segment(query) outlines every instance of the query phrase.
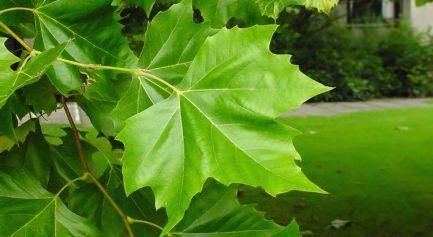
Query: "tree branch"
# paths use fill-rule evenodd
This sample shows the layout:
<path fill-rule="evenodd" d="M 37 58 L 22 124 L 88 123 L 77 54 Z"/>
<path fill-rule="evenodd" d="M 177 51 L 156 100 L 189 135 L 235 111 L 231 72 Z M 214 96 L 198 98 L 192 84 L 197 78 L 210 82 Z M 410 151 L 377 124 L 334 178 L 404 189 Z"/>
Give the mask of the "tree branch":
<path fill-rule="evenodd" d="M 82 146 L 80 140 L 79 133 L 73 120 L 71 114 L 67 105 L 65 97 L 62 96 L 61 98 L 64 109 L 69 122 L 72 129 L 72 132 L 74 139 L 78 155 L 83 167 L 89 176 L 104 196 L 120 216 L 124 223 L 128 233 L 130 237 L 135 237 L 131 227 L 127 216 L 113 199 L 107 191 L 92 172 L 85 157 Z"/>

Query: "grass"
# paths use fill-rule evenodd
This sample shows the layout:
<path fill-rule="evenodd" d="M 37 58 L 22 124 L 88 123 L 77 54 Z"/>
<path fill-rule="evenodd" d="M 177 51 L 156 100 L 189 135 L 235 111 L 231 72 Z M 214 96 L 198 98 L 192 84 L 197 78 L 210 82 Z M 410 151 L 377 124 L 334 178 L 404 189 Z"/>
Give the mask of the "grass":
<path fill-rule="evenodd" d="M 258 209 L 265 211 L 267 216 L 282 224 L 287 224 L 294 216 L 303 230 L 310 230 L 317 236 L 431 236 L 433 232 L 433 108 L 428 108 L 388 110 L 376 112 L 360 113 L 331 117 L 292 117 L 287 119 L 290 124 L 305 133 L 294 141 L 304 160 L 300 164 L 305 174 L 315 183 L 331 194 L 325 195 L 312 193 L 292 192 L 273 198 L 256 189 L 246 189 L 240 199 L 246 203 L 259 202 Z M 344 228 L 334 229 L 327 227 L 333 219 L 351 220 L 351 225 Z"/>

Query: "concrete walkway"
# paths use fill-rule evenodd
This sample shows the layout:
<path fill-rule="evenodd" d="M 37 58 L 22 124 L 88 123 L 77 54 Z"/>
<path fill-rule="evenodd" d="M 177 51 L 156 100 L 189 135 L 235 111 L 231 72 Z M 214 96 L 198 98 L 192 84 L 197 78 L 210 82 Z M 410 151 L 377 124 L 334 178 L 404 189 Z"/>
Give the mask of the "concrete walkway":
<path fill-rule="evenodd" d="M 282 116 L 284 117 L 291 116 L 331 116 L 348 113 L 369 111 L 398 108 L 422 107 L 433 106 L 433 99 L 426 99 L 388 99 L 374 100 L 363 102 L 332 102 L 310 103 L 302 105 L 300 108 L 293 110 Z M 75 122 L 79 124 L 90 126 L 91 124 L 85 113 L 74 103 L 70 103 L 69 106 L 70 110 Z M 41 123 L 68 123 L 67 119 L 63 110 L 58 110 L 50 115 L 49 117 L 41 118 Z"/>
<path fill-rule="evenodd" d="M 283 117 L 292 116 L 331 116 L 348 113 L 359 112 L 363 112 L 379 110 L 390 109 L 403 108 L 424 107 L 433 106 L 433 100 L 430 98 L 398 99 L 383 99 L 367 101 L 357 102 L 330 102 L 310 103 L 304 104 L 299 108 L 286 113 Z"/>

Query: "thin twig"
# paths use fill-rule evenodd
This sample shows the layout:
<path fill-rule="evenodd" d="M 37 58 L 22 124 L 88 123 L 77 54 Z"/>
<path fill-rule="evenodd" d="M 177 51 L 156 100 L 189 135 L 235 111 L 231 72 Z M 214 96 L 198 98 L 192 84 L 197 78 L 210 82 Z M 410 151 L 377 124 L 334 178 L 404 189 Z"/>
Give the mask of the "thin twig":
<path fill-rule="evenodd" d="M 15 39 L 28 51 L 31 52 L 33 50 L 31 46 L 29 45 L 14 32 L 6 25 L 1 21 L 0 22 L 0 27 L 2 28 Z"/>
<path fill-rule="evenodd" d="M 131 227 L 127 216 L 113 199 L 96 177 L 92 172 L 88 164 L 81 144 L 78 130 L 72 118 L 71 114 L 67 105 L 65 97 L 62 96 L 61 98 L 64 109 L 72 130 L 72 132 L 74 139 L 79 158 L 85 170 L 98 188 L 104 196 L 120 216 L 124 223 L 128 233 L 130 237 L 135 237 Z"/>

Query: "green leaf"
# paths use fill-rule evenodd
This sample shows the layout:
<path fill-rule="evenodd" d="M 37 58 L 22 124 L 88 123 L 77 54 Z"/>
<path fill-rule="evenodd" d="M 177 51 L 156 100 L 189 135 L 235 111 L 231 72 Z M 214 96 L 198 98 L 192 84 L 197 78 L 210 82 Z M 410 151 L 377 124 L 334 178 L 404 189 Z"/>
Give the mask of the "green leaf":
<path fill-rule="evenodd" d="M 254 0 L 258 5 L 263 15 L 269 16 L 275 19 L 277 19 L 280 12 L 282 12 L 287 6 L 292 5 L 302 5 L 308 8 L 315 8 L 319 10 L 319 11 L 328 12 L 335 6 L 337 5 L 339 0 Z"/>
<path fill-rule="evenodd" d="M 62 141 L 62 144 L 57 146 L 50 146 L 49 149 L 53 157 L 56 168 L 56 170 L 59 174 L 64 180 L 69 181 L 74 179 L 86 173 L 80 161 L 75 145 L 75 141 L 70 129 L 66 131 L 68 135 L 61 137 Z M 83 149 L 84 154 L 89 164 L 90 168 L 96 177 L 100 177 L 105 172 L 109 165 L 109 160 L 95 146 L 84 139 L 80 139 Z"/>
<path fill-rule="evenodd" d="M 136 7 L 140 7 L 144 9 L 148 17 L 150 14 L 152 9 L 154 4 L 155 4 L 156 0 L 113 0 L 113 5 L 116 6 L 123 7 L 121 8 L 128 7 L 132 7 L 130 6 Z"/>
<path fill-rule="evenodd" d="M 32 13 L 27 11 L 10 11 L 0 15 L 0 20 L 7 25 L 16 33 L 26 38 L 30 38 L 34 37 L 34 28 L 33 24 L 34 20 Z M 18 5 L 22 7 L 26 7 L 30 8 L 33 6 L 32 1 L 26 0 L 2 0 L 0 3 L 0 10 L 4 10 L 10 8 L 15 7 Z M 1 27 L 0 32 L 5 30 Z"/>
<path fill-rule="evenodd" d="M 21 143 L 25 141 L 28 134 L 35 131 L 35 126 L 33 121 L 29 121 L 16 128 L 15 129 L 16 141 L 9 138 L 5 136 L 0 136 L 0 153 L 11 150 L 17 143 Z"/>
<path fill-rule="evenodd" d="M 61 138 L 67 135 L 67 133 L 62 129 L 62 125 L 44 124 L 40 126 L 45 139 L 50 145 L 57 146 L 63 144 L 63 142 Z"/>
<path fill-rule="evenodd" d="M 269 23 L 268 17 L 263 17 L 258 6 L 254 0 L 195 0 L 194 5 L 198 9 L 199 9 L 204 19 L 209 21 L 213 27 L 218 28 L 225 26 L 230 19 L 234 18 L 242 20 L 246 26 L 252 26 L 250 25 Z"/>
<path fill-rule="evenodd" d="M 9 104 L 7 104 L 0 109 L 0 135 L 3 135 L 11 140 L 16 142 L 17 140 L 14 129 L 14 119 L 13 119 L 15 115 L 13 114 Z"/>
<path fill-rule="evenodd" d="M 9 167 L 0 167 L 0 233 L 5 236 L 60 236 L 64 237 L 71 236 L 99 236 L 98 231 L 89 224 L 87 220 L 73 213 L 66 208 L 58 196 L 59 194 L 54 195 L 43 189 L 33 177 L 23 170 L 13 169 Z"/>
<path fill-rule="evenodd" d="M 105 135 L 109 136 L 113 136 L 116 134 L 114 128 L 114 122 L 110 114 L 114 107 L 115 107 L 116 103 L 110 101 L 106 101 L 94 100 L 82 96 L 76 98 L 77 102 L 89 118 L 92 124 L 98 131 L 102 131 Z"/>
<path fill-rule="evenodd" d="M 0 162 L 9 166 L 19 168 L 24 168 L 30 171 L 40 182 L 42 186 L 46 187 L 48 183 L 49 177 L 51 173 L 52 162 L 52 158 L 49 149 L 49 144 L 45 140 L 41 133 L 41 131 L 37 126 L 35 132 L 30 132 L 27 136 L 24 144 L 19 149 L 23 152 L 19 155 L 15 156 L 11 156 L 2 158 Z M 10 152 L 14 154 L 14 151 Z"/>
<path fill-rule="evenodd" d="M 12 71 L 6 71 L 2 70 L 1 74 L 2 80 L 0 80 L 0 108 L 4 106 L 9 97 L 17 90 L 25 86 L 33 83 L 37 81 L 45 72 L 65 48 L 66 44 L 63 44 L 48 50 L 38 55 L 33 57 L 29 60 L 24 62 L 23 64 L 16 72 Z M 4 46 L 0 46 L 2 53 L 0 54 L 5 54 L 4 50 L 8 50 Z M 9 61 L 5 61 L 5 63 L 11 62 L 10 59 Z M 10 65 L 6 66 L 9 68 Z"/>
<path fill-rule="evenodd" d="M 272 236 L 275 237 L 301 237 L 302 235 L 300 231 L 299 226 L 295 219 L 294 218 L 291 222 L 285 229 L 278 233 Z"/>
<path fill-rule="evenodd" d="M 57 102 L 55 96 L 57 91 L 46 77 L 43 77 L 42 79 L 35 83 L 24 88 L 23 88 L 27 105 L 31 105 L 33 108 L 33 112 L 38 113 L 44 113 L 49 115 L 56 110 L 57 106 Z"/>
<path fill-rule="evenodd" d="M 125 146 L 123 161 L 123 172 L 127 194 L 149 185 L 155 193 L 157 207 L 165 207 L 169 217 L 165 232 L 169 231 L 182 219 L 184 211 L 188 208 L 191 198 L 200 191 L 206 179 L 212 177 L 226 185 L 233 183 L 242 183 L 253 186 L 259 186 L 272 195 L 294 190 L 322 192 L 304 176 L 294 160 L 300 158 L 292 143 L 294 136 L 298 134 L 296 130 L 275 120 L 281 114 L 300 105 L 309 98 L 330 89 L 306 77 L 297 67 L 290 64 L 290 57 L 283 55 L 274 55 L 268 49 L 269 43 L 276 26 L 257 26 L 245 29 L 233 28 L 229 30 L 224 29 L 206 40 L 191 64 L 185 77 L 179 85 L 171 88 L 176 92 L 167 99 L 151 107 L 128 120 L 125 127 L 117 137 Z"/>
<path fill-rule="evenodd" d="M 226 236 L 247 237 L 264 237 L 269 236 L 276 237 L 280 237 L 284 236 L 289 237 L 301 236 L 299 232 L 296 232 L 296 226 L 292 224 L 287 227 L 280 226 L 269 220 L 265 219 L 263 213 L 256 211 L 252 205 L 240 205 L 237 199 L 237 187 L 234 185 L 226 187 L 213 181 L 207 182 L 202 192 L 193 199 L 191 206 L 187 211 L 184 218 L 174 229 L 176 235 L 188 237 L 189 236 L 194 236 L 211 237 L 218 236 L 222 237 Z"/>
<path fill-rule="evenodd" d="M 193 12 L 191 0 L 186 0 L 174 5 L 164 12 L 159 13 L 148 26 L 145 37 L 143 49 L 139 59 L 139 66 L 148 70 L 153 74 L 157 76 L 162 77 L 168 81 L 175 84 L 181 80 L 188 69 L 191 62 L 203 43 L 207 37 L 216 33 L 217 31 L 211 28 L 209 23 L 205 22 L 200 24 L 194 23 L 193 18 Z"/>
<path fill-rule="evenodd" d="M 216 30 L 211 28 L 208 23 L 197 24 L 193 22 L 193 12 L 191 0 L 185 0 L 178 4 L 173 5 L 170 9 L 155 16 L 149 25 L 145 35 L 144 46 L 139 61 L 139 65 L 154 74 L 174 84 L 178 83 L 184 76 L 192 60 L 207 37 L 216 33 Z M 116 127 L 118 131 L 124 126 L 123 121 L 128 118 L 146 109 L 155 103 L 160 101 L 167 97 L 170 93 L 166 86 L 157 82 L 149 81 L 142 77 L 134 77 L 128 90 L 111 113 L 111 115 L 117 123 Z"/>
<path fill-rule="evenodd" d="M 35 42 L 35 48 L 41 50 L 52 47 L 63 42 L 70 42 L 61 57 L 87 64 L 100 64 L 109 66 L 128 67 L 135 67 L 137 59 L 129 48 L 126 40 L 121 36 L 121 26 L 117 21 L 121 18 L 114 12 L 114 8 L 110 6 L 112 0 L 99 0 L 80 2 L 73 0 L 64 0 L 60 1 L 51 0 L 42 2 L 35 12 L 37 29 L 38 33 Z M 75 66 L 69 65 L 62 62 L 56 62 L 48 72 L 48 76 L 52 82 L 61 93 L 66 95 L 72 91 L 82 92 L 82 82 L 80 72 Z M 109 71 L 99 71 L 90 73 L 92 78 L 97 81 L 93 84 L 98 92 L 92 95 L 99 98 L 98 99 L 111 100 L 115 99 L 111 89 L 106 89 L 112 87 L 112 82 L 116 77 L 116 73 Z"/>
<path fill-rule="evenodd" d="M 104 196 L 100 193 L 94 190 L 98 188 L 93 184 L 89 184 L 73 191 L 68 198 L 68 205 L 70 209 L 83 216 L 87 217 L 100 228 L 102 232 L 102 236 L 115 237 L 128 235 L 122 220 Z M 151 221 L 160 224 L 165 223 L 165 218 L 164 213 L 155 211 L 154 200 L 150 190 L 140 190 L 127 198 L 123 187 L 123 183 L 120 170 L 114 165 L 110 171 L 101 178 L 100 182 L 121 208 L 130 218 Z M 136 236 L 158 236 L 159 232 L 152 227 L 142 225 L 134 225 L 133 229 Z"/>
<path fill-rule="evenodd" d="M 0 72 L 2 76 L 6 74 L 13 73 L 13 70 L 11 69 L 11 65 L 21 60 L 13 54 L 7 49 L 5 45 L 7 38 L 1 38 L 0 36 Z"/>

